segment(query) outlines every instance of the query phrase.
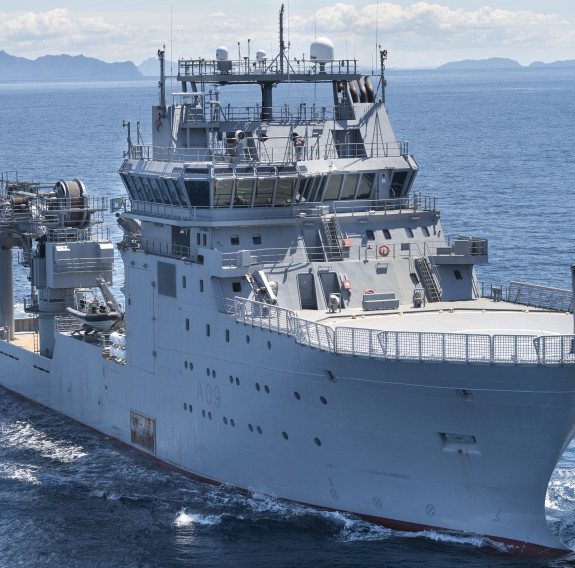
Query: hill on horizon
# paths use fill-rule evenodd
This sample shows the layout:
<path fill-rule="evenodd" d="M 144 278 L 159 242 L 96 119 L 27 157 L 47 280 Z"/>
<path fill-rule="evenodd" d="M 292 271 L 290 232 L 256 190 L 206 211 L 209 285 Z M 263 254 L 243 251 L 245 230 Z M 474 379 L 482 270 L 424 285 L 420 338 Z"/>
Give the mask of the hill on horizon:
<path fill-rule="evenodd" d="M 138 69 L 131 61 L 111 63 L 107 63 L 97 59 L 83 56 L 57 55 L 45 55 L 32 60 L 7 54 L 4 50 L 0 50 L 0 80 L 24 80 L 75 79 L 115 78 L 138 77 L 142 75 Z"/>
<path fill-rule="evenodd" d="M 493 58 L 476 60 L 472 59 L 468 59 L 446 63 L 436 68 L 439 70 L 467 70 L 512 69 L 525 68 L 552 67 L 575 68 L 575 60 L 570 60 L 558 61 L 550 63 L 545 63 L 540 61 L 532 62 L 529 66 L 524 66 L 514 60 L 506 58 Z"/>

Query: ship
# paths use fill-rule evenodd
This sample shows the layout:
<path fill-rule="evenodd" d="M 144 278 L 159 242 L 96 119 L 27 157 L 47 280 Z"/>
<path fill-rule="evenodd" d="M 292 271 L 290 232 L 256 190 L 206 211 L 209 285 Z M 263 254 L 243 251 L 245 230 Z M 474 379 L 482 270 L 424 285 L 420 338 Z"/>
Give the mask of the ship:
<path fill-rule="evenodd" d="M 445 236 L 436 197 L 412 189 L 419 167 L 406 142 L 396 140 L 386 109 L 386 50 L 379 48 L 378 69 L 367 75 L 354 60 L 336 58 L 333 42 L 320 36 L 311 42 L 309 57 L 291 58 L 284 37 L 283 6 L 279 13 L 280 51 L 272 58 L 263 51 L 233 58 L 224 46 L 217 47 L 215 58 L 181 59 L 177 65 L 177 91 L 166 96 L 165 51 L 159 50 L 159 98 L 151 108 L 152 140 L 145 144 L 139 131 L 134 141 L 129 122 L 127 151 L 118 171 L 126 191 L 125 196 L 91 196 L 79 178 L 45 183 L 20 181 L 16 174 L 1 176 L 0 202 L 0 384 L 8 390 L 62 414 L 170 468 L 201 480 L 327 510 L 342 511 L 400 531 L 441 530 L 480 534 L 518 553 L 568 552 L 546 523 L 545 498 L 550 476 L 575 432 L 575 372 L 573 291 L 514 281 L 498 285 L 479 282 L 474 266 L 488 262 L 488 239 L 470 235 Z M 18 263 L 29 272 L 30 294 L 24 298 L 24 314 L 15 318 L 14 281 L 15 250 Z M 116 251 L 123 263 L 122 303 L 111 292 Z M 106 215 L 115 216 L 123 238 L 113 243 Z M 293 104 L 294 93 L 309 93 Z"/>

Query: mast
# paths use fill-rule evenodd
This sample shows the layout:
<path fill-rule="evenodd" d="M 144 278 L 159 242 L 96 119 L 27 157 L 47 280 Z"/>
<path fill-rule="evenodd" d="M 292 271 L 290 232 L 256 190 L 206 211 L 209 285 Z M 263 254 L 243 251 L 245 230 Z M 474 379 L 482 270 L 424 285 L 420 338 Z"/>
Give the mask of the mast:
<path fill-rule="evenodd" d="M 285 49 L 284 38 L 283 22 L 284 8 L 284 4 L 282 4 L 281 9 L 279 13 L 279 22 L 280 44 L 280 71 L 282 75 L 284 71 L 284 53 Z"/>
<path fill-rule="evenodd" d="M 166 107 L 165 86 L 165 45 L 163 50 L 158 50 L 157 54 L 160 62 L 160 80 L 158 84 L 160 91 L 160 98 L 159 105 L 164 108 Z"/>

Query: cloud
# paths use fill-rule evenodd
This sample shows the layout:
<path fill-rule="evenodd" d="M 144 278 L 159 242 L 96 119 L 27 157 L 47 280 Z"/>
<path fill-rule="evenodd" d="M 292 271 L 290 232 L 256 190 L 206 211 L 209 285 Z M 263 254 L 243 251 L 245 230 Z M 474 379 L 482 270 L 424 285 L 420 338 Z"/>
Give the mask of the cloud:
<path fill-rule="evenodd" d="M 71 16 L 67 9 L 56 9 L 40 13 L 29 12 L 13 16 L 0 13 L 0 42 L 9 49 L 26 51 L 32 45 L 39 56 L 44 53 L 68 53 L 81 52 L 96 46 L 110 42 L 123 41 L 130 36 L 129 29 L 121 24 L 111 24 L 105 21 L 102 16 L 86 17 Z"/>
<path fill-rule="evenodd" d="M 354 5 L 341 3 L 319 9 L 316 13 L 317 28 L 329 33 L 345 35 L 351 32 L 364 33 L 375 30 L 376 26 L 387 38 L 396 43 L 417 45 L 420 49 L 423 43 L 444 45 L 493 44 L 526 43 L 536 41 L 558 43 L 573 36 L 572 25 L 556 14 L 541 14 L 526 10 L 515 11 L 493 8 L 485 6 L 476 10 L 452 9 L 446 6 L 424 2 L 418 2 L 404 7 L 393 3 L 372 4 L 358 10 Z"/>

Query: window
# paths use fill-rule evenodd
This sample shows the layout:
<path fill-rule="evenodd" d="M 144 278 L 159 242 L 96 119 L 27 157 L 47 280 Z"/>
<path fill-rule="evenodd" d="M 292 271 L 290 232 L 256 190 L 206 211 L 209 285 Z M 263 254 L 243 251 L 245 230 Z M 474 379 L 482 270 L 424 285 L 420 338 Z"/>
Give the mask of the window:
<path fill-rule="evenodd" d="M 365 231 L 367 232 L 366 233 L 367 239 L 371 241 L 375 240 L 375 238 L 374 231 L 369 229 Z"/>
<path fill-rule="evenodd" d="M 361 177 L 358 188 L 357 193 L 357 199 L 369 199 L 374 183 L 375 177 L 375 173 L 364 173 Z"/>
<path fill-rule="evenodd" d="M 186 288 L 186 276 L 182 276 L 182 288 Z"/>
<path fill-rule="evenodd" d="M 197 245 L 200 246 L 201 244 L 201 233 L 197 233 Z"/>
<path fill-rule="evenodd" d="M 430 235 L 430 233 L 427 227 L 425 226 L 420 227 L 422 228 L 423 235 L 426 237 L 429 237 Z"/>
<path fill-rule="evenodd" d="M 297 179 L 295 178 L 284 179 L 280 178 L 278 180 L 275 198 L 274 203 L 277 206 L 283 206 L 291 204 L 292 199 Z"/>
<path fill-rule="evenodd" d="M 258 179 L 257 183 L 256 194 L 254 202 L 255 206 L 271 205 L 275 183 L 275 178 L 264 178 L 262 179 Z"/>
<path fill-rule="evenodd" d="M 204 233 L 202 236 L 202 244 L 205 248 L 207 245 L 207 235 Z"/>
<path fill-rule="evenodd" d="M 238 235 L 233 235 L 230 237 L 230 241 L 231 245 L 236 246 L 237 246 L 240 244 L 240 240 Z"/>
<path fill-rule="evenodd" d="M 204 284 L 202 278 L 199 282 L 199 284 L 200 292 L 203 293 L 204 291 Z"/>
<path fill-rule="evenodd" d="M 206 324 L 206 336 L 209 337 L 210 335 L 210 324 Z"/>
<path fill-rule="evenodd" d="M 454 270 L 454 273 L 456 280 L 462 280 L 463 278 L 460 271 L 458 270 Z"/>
<path fill-rule="evenodd" d="M 356 186 L 359 178 L 359 174 L 350 174 L 348 173 L 345 177 L 343 184 L 341 195 L 341 200 L 349 199 L 353 199 L 355 195 Z"/>
<path fill-rule="evenodd" d="M 405 231 L 406 233 L 409 238 L 413 238 L 414 236 L 414 234 L 411 228 L 407 227 L 406 226 Z"/>
<path fill-rule="evenodd" d="M 332 200 L 337 200 L 339 195 L 340 188 L 342 184 L 343 178 L 343 174 L 333 174 L 329 176 L 329 179 L 323 200 L 325 201 Z"/>
<path fill-rule="evenodd" d="M 396 171 L 393 175 L 391 182 L 390 193 L 391 191 L 391 198 L 397 198 L 401 197 L 403 189 L 408 173 L 407 171 Z"/>
<path fill-rule="evenodd" d="M 234 200 L 234 206 L 250 206 L 252 202 L 252 196 L 254 184 L 254 179 L 237 179 Z"/>
<path fill-rule="evenodd" d="M 232 284 L 232 288 L 233 292 L 241 292 L 241 282 L 233 282 Z"/>
<path fill-rule="evenodd" d="M 229 329 L 226 329 L 225 332 L 225 341 L 228 342 L 230 341 L 230 333 Z M 233 380 L 232 376 L 230 376 L 230 382 L 234 381 Z"/>
<path fill-rule="evenodd" d="M 387 229 L 382 229 L 383 234 L 386 240 L 391 240 L 391 235 L 389 230 Z"/>
<path fill-rule="evenodd" d="M 186 331 L 189 331 L 190 327 L 189 319 L 187 318 L 186 317 L 185 323 L 185 327 Z"/>
<path fill-rule="evenodd" d="M 260 234 L 256 234 L 252 235 L 252 240 L 254 245 L 261 245 L 262 241 L 261 236 Z"/>
<path fill-rule="evenodd" d="M 210 203 L 209 188 L 209 182 L 205 180 L 184 180 L 185 185 L 190 203 L 192 206 L 205 207 L 209 207 Z"/>
<path fill-rule="evenodd" d="M 214 207 L 229 207 L 231 203 L 231 198 L 233 186 L 233 179 L 217 179 L 214 184 L 214 190 L 213 203 Z"/>

